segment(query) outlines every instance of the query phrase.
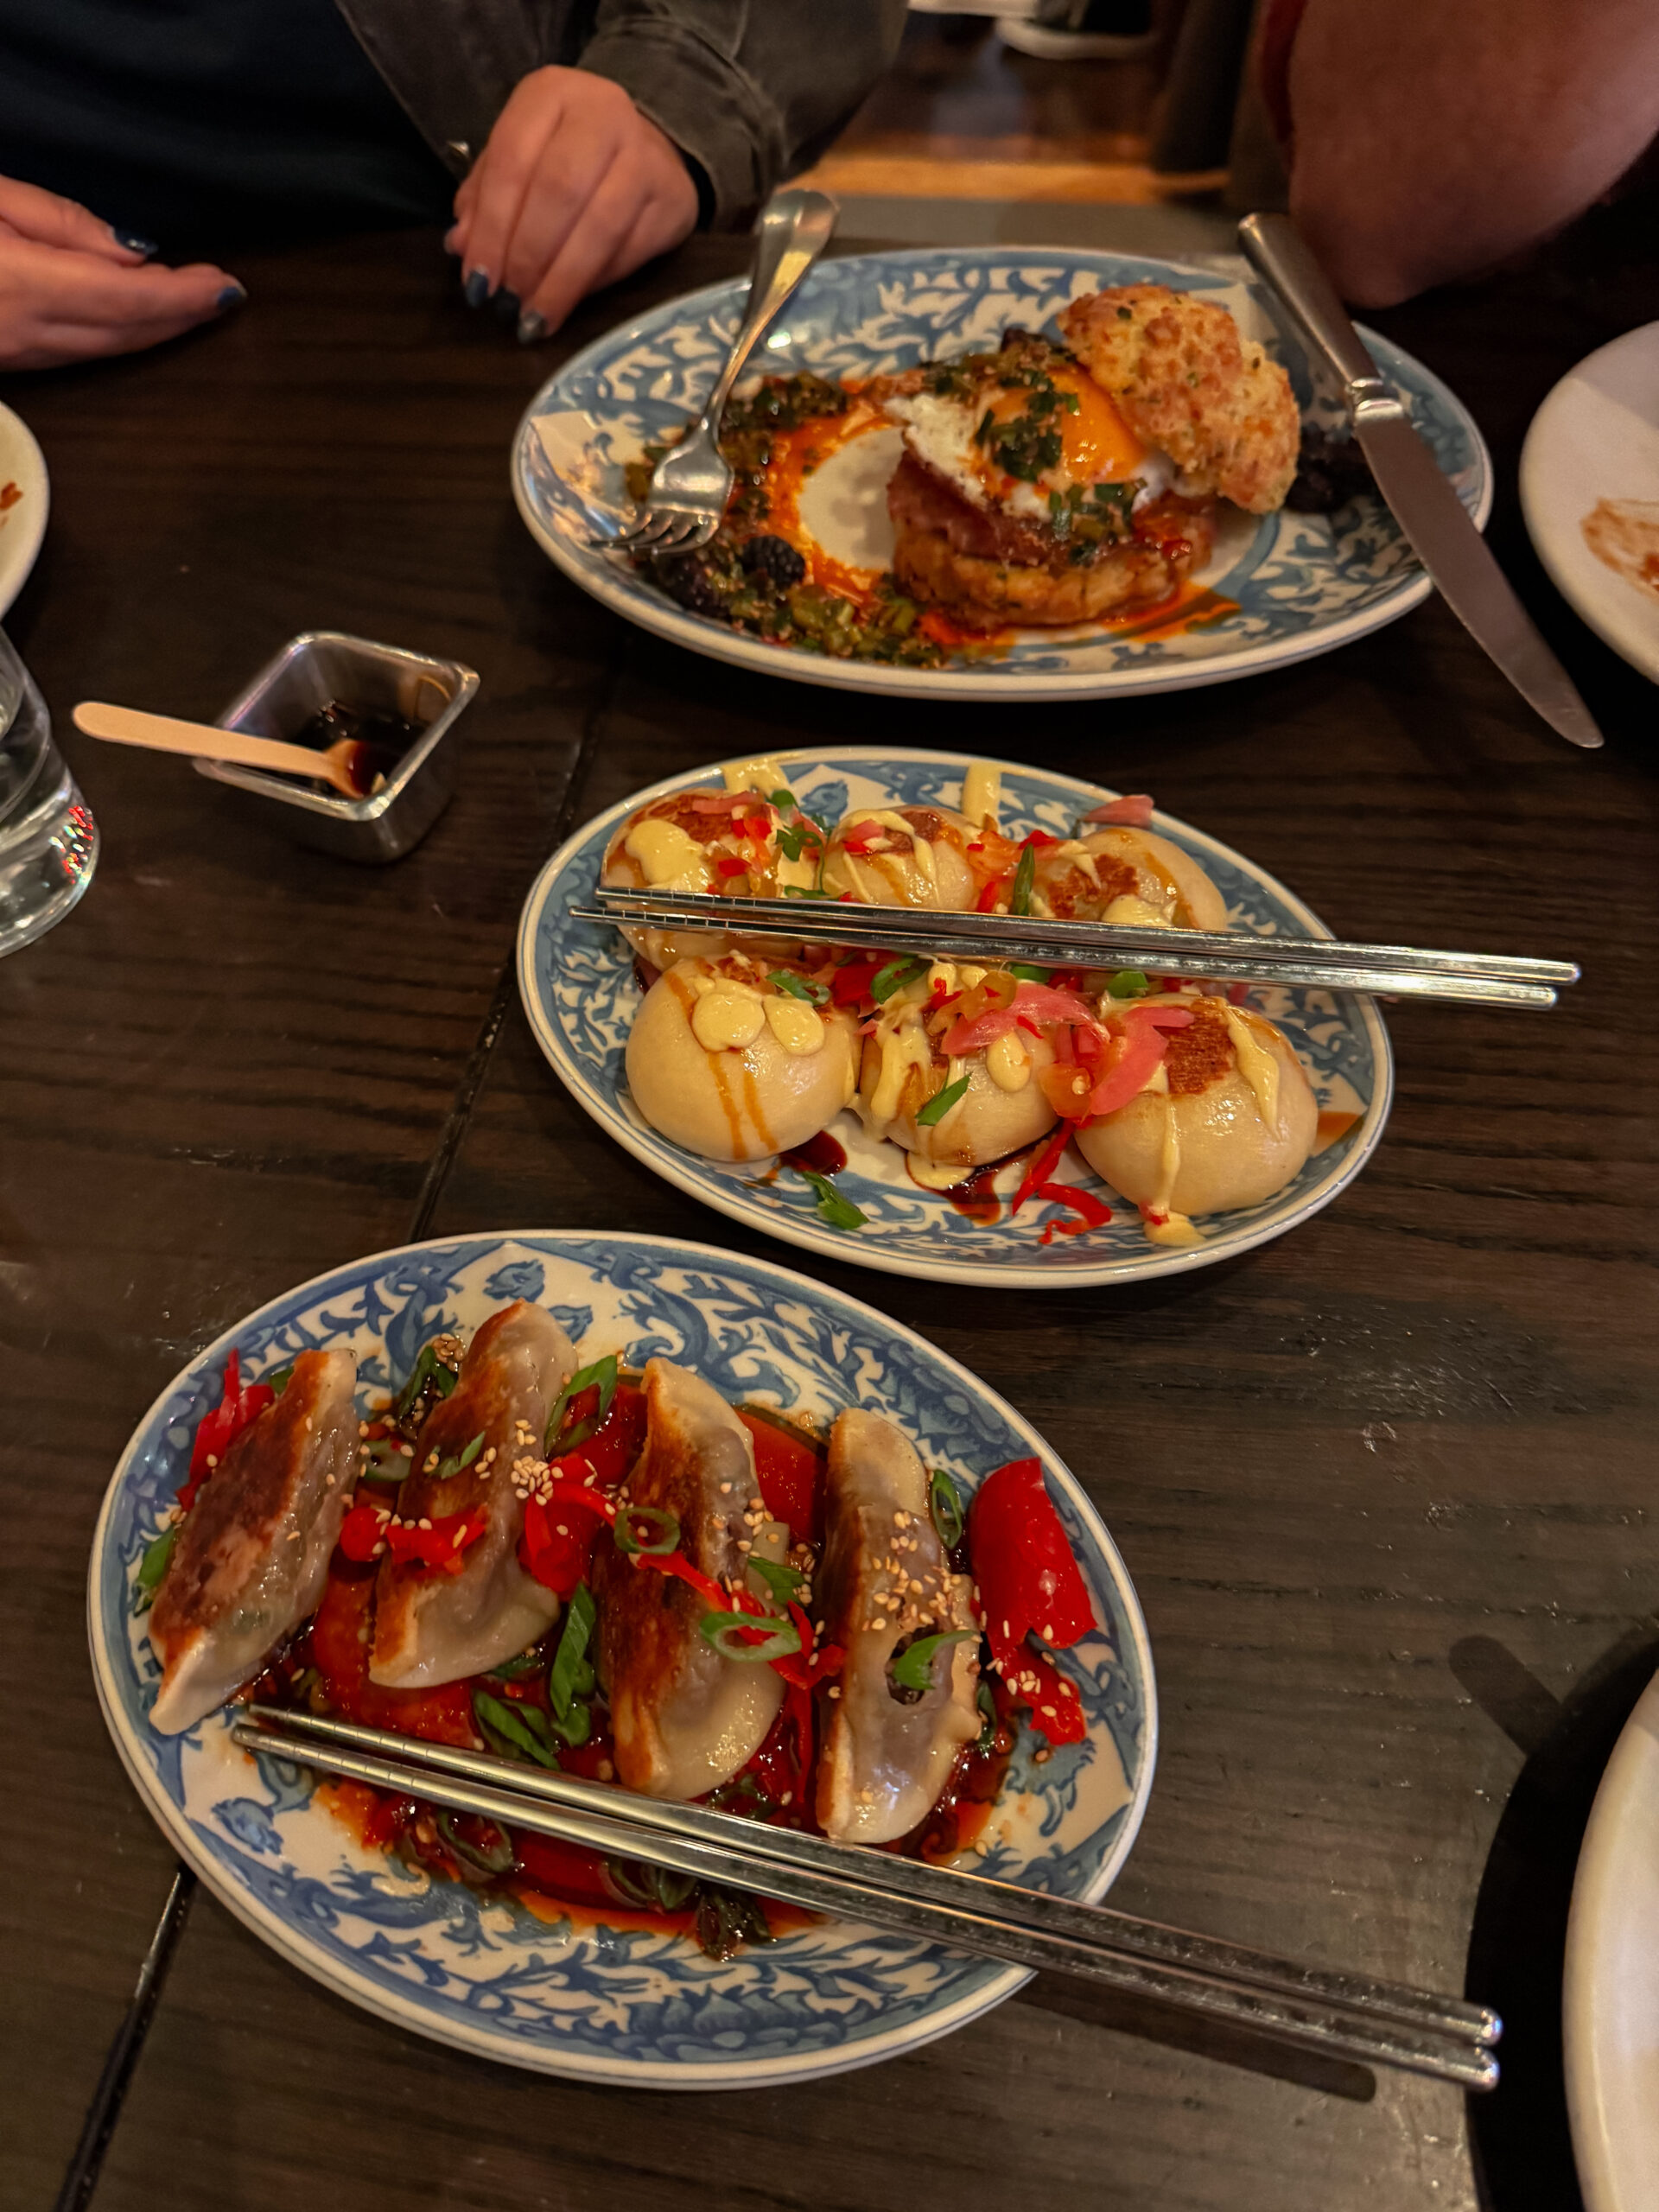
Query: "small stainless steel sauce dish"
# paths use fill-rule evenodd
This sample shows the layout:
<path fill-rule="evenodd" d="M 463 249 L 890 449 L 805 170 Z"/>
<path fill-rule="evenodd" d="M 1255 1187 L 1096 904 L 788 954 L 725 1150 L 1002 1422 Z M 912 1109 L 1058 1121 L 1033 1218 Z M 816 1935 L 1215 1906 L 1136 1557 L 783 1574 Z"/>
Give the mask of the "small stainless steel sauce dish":
<path fill-rule="evenodd" d="M 327 788 L 235 765 L 197 760 L 198 772 L 235 788 L 297 842 L 359 863 L 383 864 L 403 856 L 425 836 L 453 794 L 459 764 L 453 727 L 479 687 L 479 676 L 466 665 L 335 632 L 314 632 L 293 638 L 217 719 L 219 726 L 292 741 L 334 701 L 366 715 L 394 716 L 412 726 L 416 735 L 376 789 L 359 799 L 349 799 Z"/>

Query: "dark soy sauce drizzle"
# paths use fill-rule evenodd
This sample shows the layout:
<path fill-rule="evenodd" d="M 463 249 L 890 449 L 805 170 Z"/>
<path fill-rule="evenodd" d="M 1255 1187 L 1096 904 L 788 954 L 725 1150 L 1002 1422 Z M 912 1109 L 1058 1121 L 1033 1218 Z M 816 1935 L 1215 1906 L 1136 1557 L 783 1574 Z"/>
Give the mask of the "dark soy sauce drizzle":
<path fill-rule="evenodd" d="M 848 1154 L 839 1141 L 826 1130 L 818 1133 L 798 1147 L 782 1152 L 779 1155 L 781 1165 L 830 1178 L 848 1165 Z"/>
<path fill-rule="evenodd" d="M 353 785 L 359 795 L 368 795 L 378 779 L 389 777 L 421 732 L 420 727 L 392 713 L 355 709 L 335 698 L 309 717 L 289 741 L 322 753 L 345 740 L 354 745 L 348 768 Z"/>

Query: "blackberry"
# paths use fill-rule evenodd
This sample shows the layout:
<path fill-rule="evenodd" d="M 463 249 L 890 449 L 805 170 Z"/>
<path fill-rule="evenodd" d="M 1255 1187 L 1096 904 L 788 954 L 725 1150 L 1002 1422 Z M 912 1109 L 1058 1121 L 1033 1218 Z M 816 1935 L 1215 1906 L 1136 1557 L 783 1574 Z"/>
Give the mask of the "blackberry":
<path fill-rule="evenodd" d="M 801 553 L 780 536 L 764 534 L 749 538 L 741 550 L 742 568 L 751 575 L 764 576 L 780 592 L 785 592 L 803 582 L 807 566 Z"/>
<path fill-rule="evenodd" d="M 1330 513 L 1362 493 L 1375 490 L 1375 479 L 1356 439 L 1335 440 L 1320 429 L 1310 426 L 1303 429 L 1297 474 L 1285 501 L 1293 512 Z"/>
<path fill-rule="evenodd" d="M 655 579 L 670 597 L 690 611 L 715 620 L 729 620 L 729 601 L 735 581 L 728 556 L 713 544 L 681 557 L 658 559 L 652 563 Z"/>

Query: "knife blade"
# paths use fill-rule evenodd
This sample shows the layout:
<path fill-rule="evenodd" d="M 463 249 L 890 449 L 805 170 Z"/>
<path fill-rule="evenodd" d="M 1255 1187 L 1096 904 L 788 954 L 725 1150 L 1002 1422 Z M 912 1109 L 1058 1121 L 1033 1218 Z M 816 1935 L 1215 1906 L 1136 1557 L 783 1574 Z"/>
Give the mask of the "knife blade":
<path fill-rule="evenodd" d="M 1341 383 L 1357 438 L 1383 498 L 1447 604 L 1505 677 L 1561 737 L 1584 749 L 1599 748 L 1605 741 L 1574 685 L 1533 623 L 1449 481 L 1357 333 L 1328 277 L 1289 217 L 1252 213 L 1238 226 L 1242 250 L 1284 302 Z"/>

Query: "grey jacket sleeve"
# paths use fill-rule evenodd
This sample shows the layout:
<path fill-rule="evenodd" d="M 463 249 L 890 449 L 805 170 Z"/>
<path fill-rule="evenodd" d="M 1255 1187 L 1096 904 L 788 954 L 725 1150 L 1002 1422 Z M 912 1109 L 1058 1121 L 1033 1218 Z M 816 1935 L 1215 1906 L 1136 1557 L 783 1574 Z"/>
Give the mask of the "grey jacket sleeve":
<path fill-rule="evenodd" d="M 741 226 L 783 177 L 805 164 L 847 120 L 898 50 L 906 0 L 601 0 L 594 33 L 580 54 L 580 66 L 621 84 L 641 110 L 703 169 L 711 188 L 715 227 Z"/>

